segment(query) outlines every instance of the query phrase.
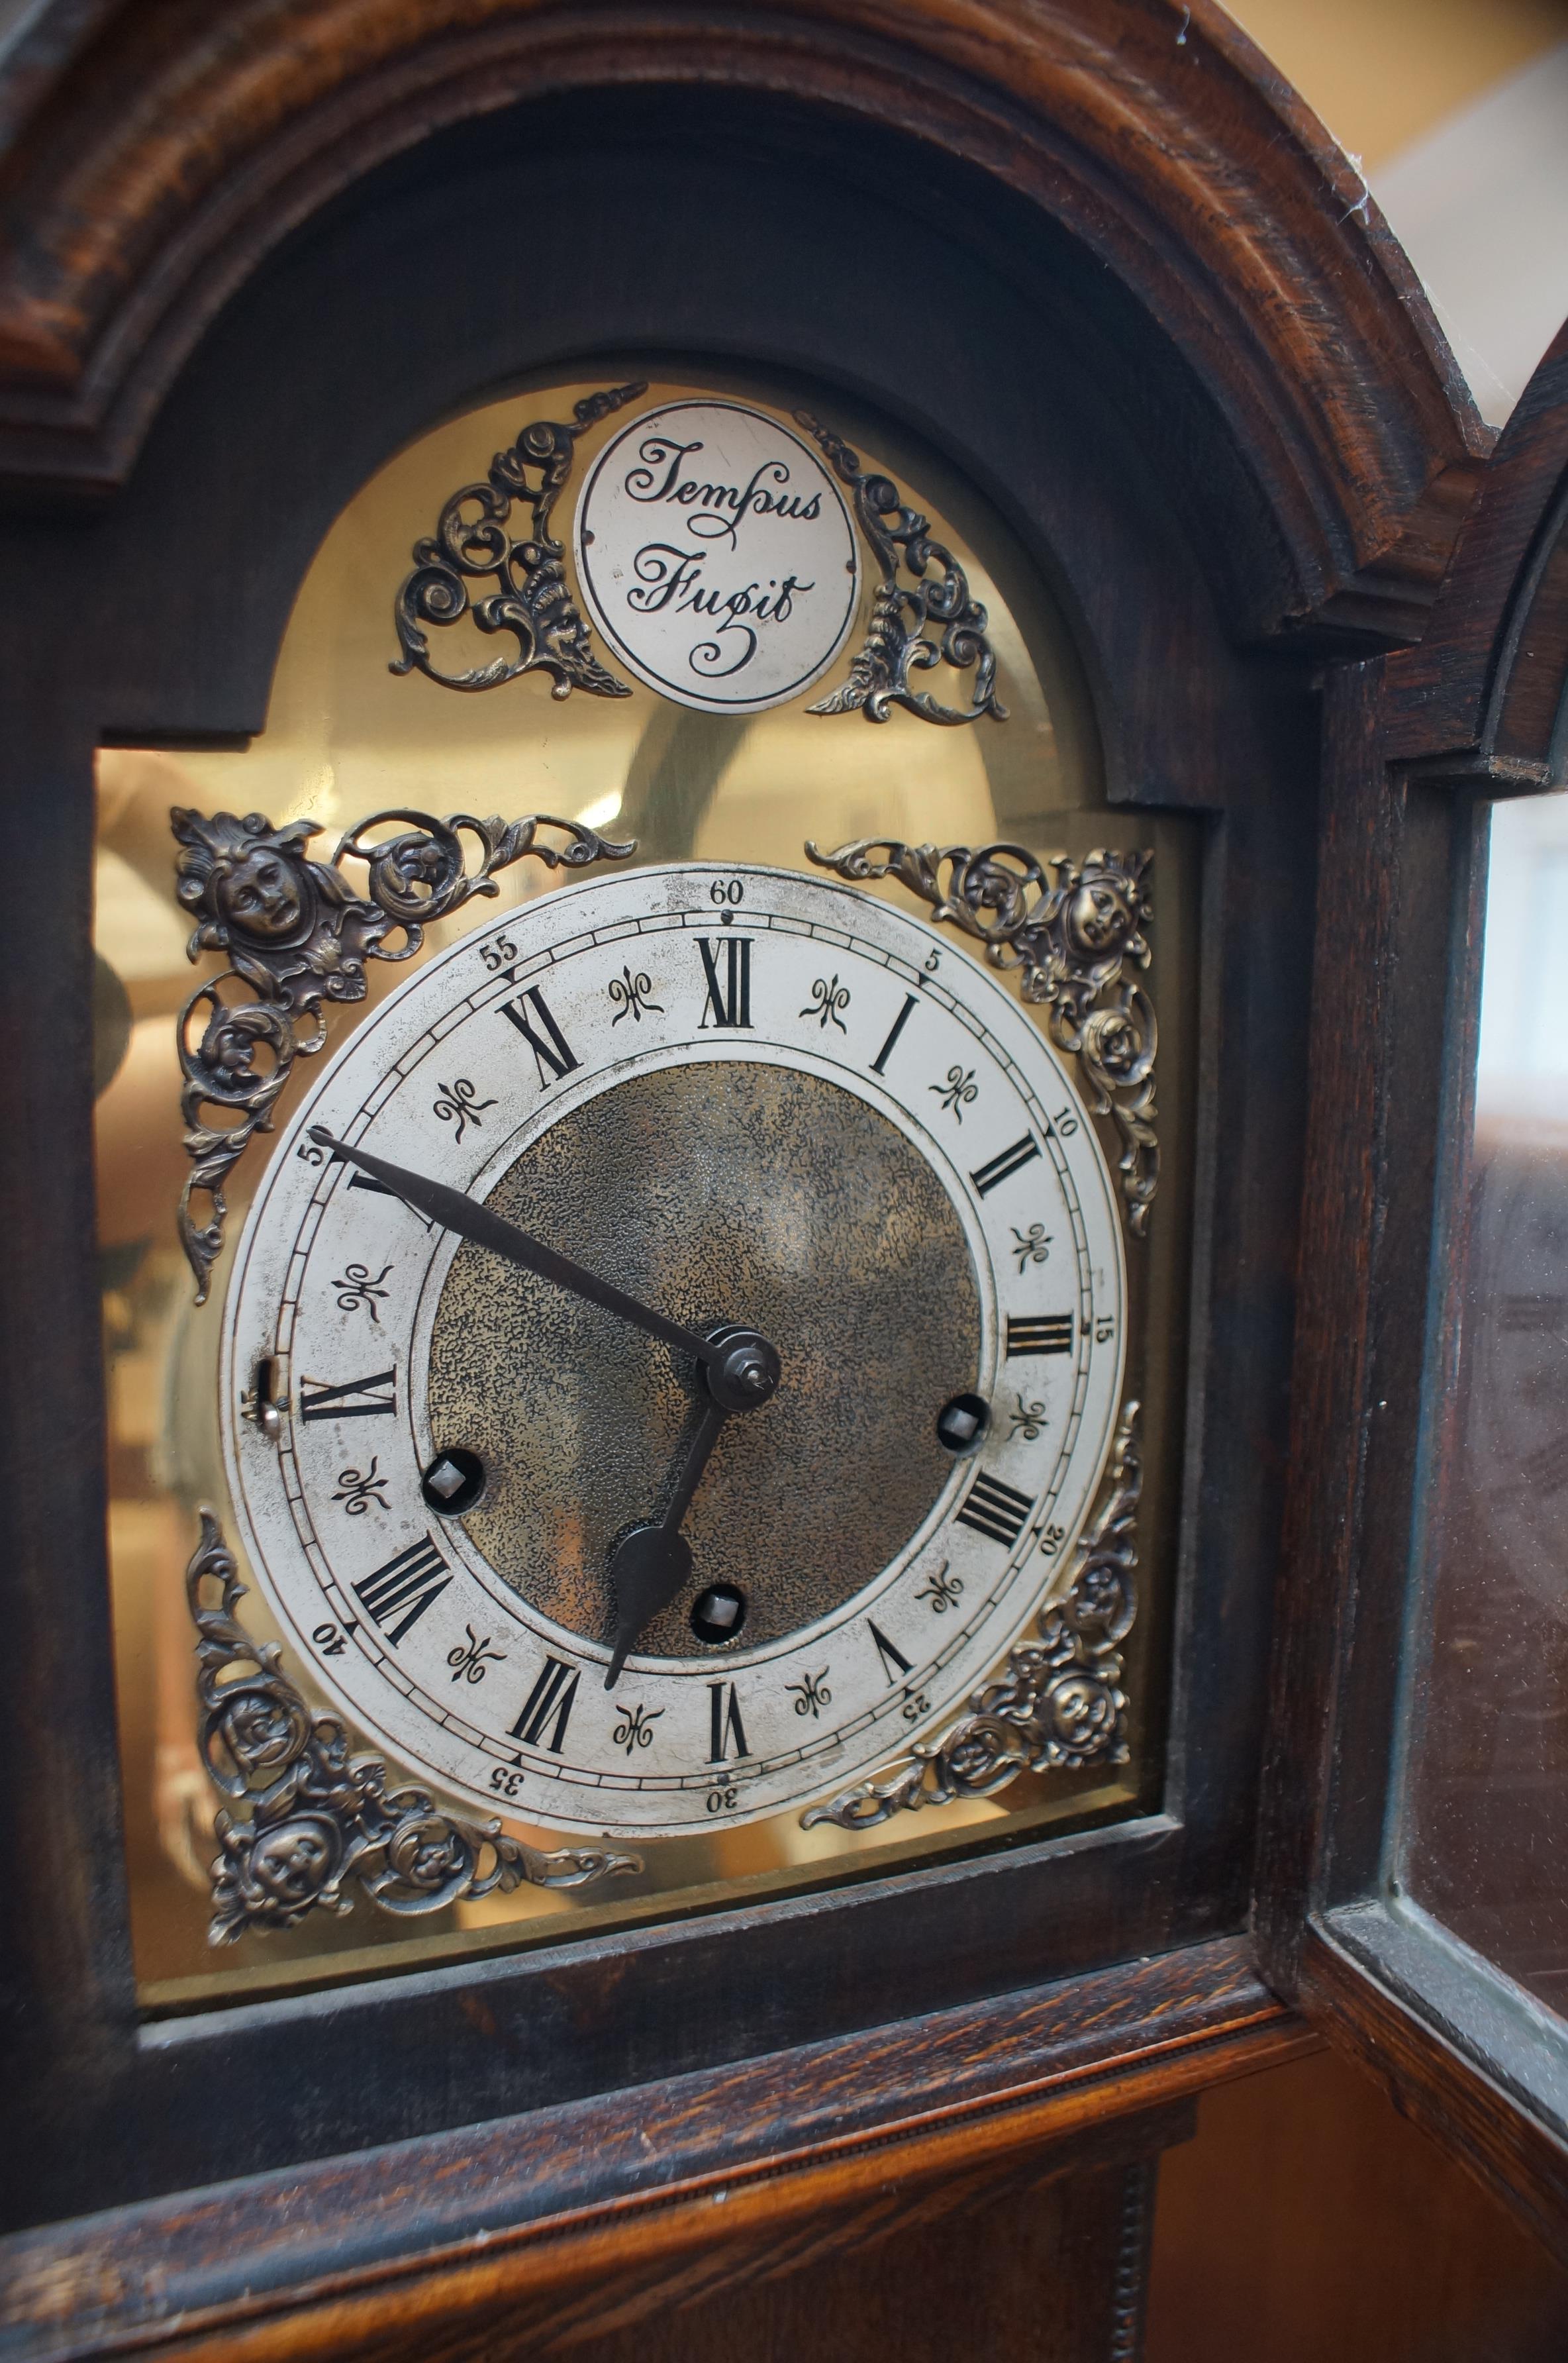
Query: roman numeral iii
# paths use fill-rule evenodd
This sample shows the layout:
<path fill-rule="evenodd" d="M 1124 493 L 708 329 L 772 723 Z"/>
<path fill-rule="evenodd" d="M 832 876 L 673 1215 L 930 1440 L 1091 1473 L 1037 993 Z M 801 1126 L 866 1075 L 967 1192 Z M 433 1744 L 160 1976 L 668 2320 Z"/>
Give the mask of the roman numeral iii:
<path fill-rule="evenodd" d="M 1056 1315 L 1007 1318 L 1005 1352 L 1007 1358 L 1069 1353 L 1073 1345 L 1073 1315 L 1069 1313 Z"/>
<path fill-rule="evenodd" d="M 535 1055 L 540 1088 L 547 1088 L 580 1064 L 545 1001 L 539 987 L 528 987 L 513 1000 L 500 1004 L 500 1011 L 526 1039 Z"/>
<path fill-rule="evenodd" d="M 706 981 L 706 998 L 699 1029 L 705 1028 L 711 1021 L 717 1027 L 750 1028 L 750 965 L 752 938 L 731 934 L 715 942 L 709 937 L 696 937 Z"/>
<path fill-rule="evenodd" d="M 1032 1134 L 1027 1134 L 970 1173 L 970 1178 L 977 1193 L 982 1198 L 1028 1163 L 1041 1156 L 1040 1146 Z"/>
<path fill-rule="evenodd" d="M 388 1561 L 352 1589 L 370 1616 L 384 1631 L 391 1645 L 396 1647 L 451 1580 L 451 1570 L 428 1532 L 421 1540 Z"/>
<path fill-rule="evenodd" d="M 302 1422 L 396 1414 L 396 1370 L 387 1370 L 337 1385 L 328 1385 L 305 1378 L 301 1379 L 299 1414 Z"/>
<path fill-rule="evenodd" d="M 1010 1548 L 1016 1542 L 1033 1507 L 1032 1498 L 984 1471 L 978 1473 L 958 1514 L 958 1521 Z"/>
<path fill-rule="evenodd" d="M 549 1654 L 512 1730 L 512 1736 L 527 1745 L 547 1747 L 550 1752 L 561 1753 L 580 1677 L 580 1670 Z M 545 1737 L 547 1725 L 551 1726 L 548 1738 Z"/>

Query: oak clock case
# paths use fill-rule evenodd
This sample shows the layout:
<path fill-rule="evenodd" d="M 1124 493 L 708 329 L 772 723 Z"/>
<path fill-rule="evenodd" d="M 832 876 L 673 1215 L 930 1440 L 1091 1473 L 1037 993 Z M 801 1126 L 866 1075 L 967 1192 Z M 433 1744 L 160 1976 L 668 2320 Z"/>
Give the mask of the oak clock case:
<path fill-rule="evenodd" d="M 864 535 L 855 627 L 806 688 L 762 713 L 703 713 L 632 681 L 615 698 L 526 678 L 458 698 L 433 678 L 469 652 L 388 671 L 387 594 L 401 577 L 404 660 L 411 533 L 528 419 L 573 421 L 602 386 L 545 388 L 448 424 L 391 464 L 344 515 L 301 589 L 264 735 L 245 755 L 117 753 L 103 760 L 100 949 L 133 972 L 129 1079 L 168 1000 L 149 898 L 171 793 L 189 817 L 295 802 L 346 839 L 332 861 L 301 832 L 286 850 L 362 895 L 366 857 L 419 814 L 438 753 L 451 808 L 500 806 L 511 849 L 469 834 L 458 857 L 496 898 L 435 919 L 409 981 L 370 960 L 364 1004 L 331 1007 L 326 1071 L 281 1136 L 253 1137 L 234 1170 L 203 1311 L 166 1252 L 109 1248 L 110 1370 L 126 1486 L 114 1515 L 122 1689 L 156 1699 L 155 1729 L 125 1716 L 138 1956 L 154 2008 L 293 1980 L 767 1892 L 1130 1807 L 1157 1776 L 1154 1697 L 1180 1237 L 1187 841 L 1176 824 L 1140 817 L 1164 890 L 1157 925 L 1121 912 L 1104 999 L 1149 986 L 1161 1011 L 1163 1198 L 1153 1206 L 1151 1122 L 1135 1204 L 1112 1170 L 1131 1136 L 1087 1115 L 1080 1060 L 1050 1048 L 1051 999 L 1031 1011 L 977 960 L 1039 960 L 1108 828 L 1070 649 L 1031 573 L 982 505 L 933 457 L 838 402 L 835 416 L 955 550 L 986 618 L 999 718 L 977 704 L 974 670 L 908 679 L 961 724 L 936 728 L 904 704 L 867 729 L 854 675 L 885 570 Z M 344 1138 L 399 1067 L 375 1046 L 442 1029 L 363 1142 L 423 1172 L 452 1182 L 686 1321 L 767 1321 L 729 1290 L 802 1241 L 835 1284 L 767 1298 L 787 1376 L 776 1401 L 728 1422 L 686 1519 L 694 1572 L 607 1692 L 613 1543 L 663 1510 L 703 1397 L 691 1360 L 439 1229 L 307 1137 Z M 270 1864 L 278 1891 L 212 1889 L 214 1803 L 243 1829 L 245 1796 L 213 1797 L 217 1695 L 276 1644 L 286 1715 L 311 1720 L 313 1763 L 376 1764 L 340 1913 L 314 1908 L 344 1829 L 322 1826 L 323 1858 Z M 555 528 L 630 418 L 724 405 L 810 448 L 799 392 L 701 378 L 656 381 L 576 435 Z M 1073 849 L 1055 870 L 1017 849 L 994 879 L 913 869 L 895 839 L 808 880 L 803 834 L 843 845 L 872 797 L 905 838 Z M 652 856 L 714 856 L 708 869 L 601 875 L 532 906 L 554 848 L 582 857 L 596 828 Z M 1029 1726 L 1045 1686 L 1079 1670 L 1099 1653 L 1075 1703 L 1088 1746 Z M 1099 1623 L 1060 1619 L 1089 1537 L 1108 1551 Z M 510 1065 L 467 1055 L 430 996 L 447 993 L 513 1054 Z M 701 1213 L 684 1207 L 687 1141 L 717 1126 L 741 1162 L 698 1159 Z M 201 1749 L 189 1702 L 188 1560 L 208 1687 Z M 989 1415 L 978 1437 L 938 1438 L 936 1413 L 974 1391 Z M 312 1234 L 305 1293 L 282 1280 L 283 1235 L 304 1207 Z M 526 817 L 547 804 L 573 820 L 519 856 Z M 567 958 L 554 937 L 580 904 L 594 944 Z M 188 1415 L 197 1394 L 223 1403 L 230 1489 L 215 1425 Z M 1153 905 L 1143 855 L 1111 890 Z M 1056 1605 L 1054 1660 L 1019 1670 Z M 467 1489 L 444 1499 L 433 1480 L 448 1452 Z M 747 985 L 749 1028 L 714 1022 Z M 650 898 L 688 895 L 652 934 Z M 269 1159 L 242 1251 L 235 1236 Z M 280 1435 L 256 1417 L 275 1390 Z M 402 789 L 392 820 L 356 835 Z"/>

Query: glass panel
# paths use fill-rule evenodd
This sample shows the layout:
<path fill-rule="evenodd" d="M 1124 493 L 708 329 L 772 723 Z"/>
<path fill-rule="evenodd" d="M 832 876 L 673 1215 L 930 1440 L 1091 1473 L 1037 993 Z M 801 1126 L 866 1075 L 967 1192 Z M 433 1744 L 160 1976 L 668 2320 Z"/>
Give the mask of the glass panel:
<path fill-rule="evenodd" d="M 1457 1375 L 1436 1436 L 1438 1502 L 1429 1547 L 1433 1573 L 1418 1713 L 1412 1716 L 1400 1853 L 1402 1883 L 1416 1902 L 1551 2007 L 1568 2013 L 1568 1887 L 1562 1871 L 1562 1832 L 1568 1825 L 1568 794 L 1501 803 L 1492 815 L 1473 1159 L 1458 1216 Z"/>
<path fill-rule="evenodd" d="M 1179 1369 L 1197 845 L 1191 824 L 1139 815 L 1130 826 L 1106 814 L 1095 729 L 1070 636 L 1034 569 L 981 500 L 928 452 L 833 396 L 807 396 L 933 521 L 988 609 L 1008 721 L 952 729 L 897 710 L 884 726 L 804 710 L 844 679 L 870 613 L 870 579 L 844 655 L 795 703 L 749 718 L 690 711 L 636 685 L 626 697 L 553 696 L 541 675 L 480 694 L 455 694 L 420 674 L 394 676 L 393 594 L 455 488 L 480 478 L 525 419 L 569 417 L 572 402 L 618 374 L 608 369 L 591 383 L 545 385 L 447 422 L 394 458 L 341 513 L 304 580 L 280 655 L 266 730 L 246 751 L 107 750 L 101 756 L 97 921 L 105 1084 L 99 1101 L 100 1209 L 111 1426 L 111 1540 L 135 1954 L 148 2006 L 160 2010 L 490 1945 L 503 1946 L 855 1873 L 907 1856 L 1131 1809 L 1157 1784 L 1155 1693 L 1163 1621 L 1150 1600 L 1164 1561 L 1179 1420 L 1167 1411 Z M 607 1891 L 524 1888 L 414 1921 L 382 1917 L 369 1903 L 212 1955 L 206 1943 L 215 1795 L 196 1748 L 192 1643 L 183 1581 L 201 1502 L 228 1513 L 215 1414 L 217 1348 L 232 1251 L 272 1142 L 259 1137 L 228 1183 L 227 1248 L 200 1310 L 171 1224 L 187 1162 L 180 1145 L 174 1020 L 193 982 L 172 891 L 171 804 L 318 822 L 320 859 L 357 820 L 392 807 L 502 815 L 547 811 L 639 842 L 640 860 L 691 857 L 803 867 L 802 844 L 874 836 L 973 846 L 1001 838 L 1079 859 L 1103 842 L 1154 847 L 1159 905 L 1149 986 L 1160 1015 L 1162 1193 L 1149 1244 L 1134 1253 L 1128 1381 L 1145 1402 L 1145 1484 L 1139 1540 L 1145 1603 L 1127 1646 L 1131 1762 L 1018 1779 L 1005 1792 L 862 1832 L 802 1827 L 795 1813 L 725 1834 L 646 1845 L 647 1872 Z M 427 931 L 427 958 L 496 913 L 551 889 L 551 873 L 525 860 L 500 876 L 500 896 Z M 648 386 L 646 404 L 716 390 L 789 416 L 801 394 L 695 375 Z M 371 962 L 366 1000 L 329 1008 L 336 1048 L 411 970 Z M 465 625 L 436 638 L 444 671 L 491 660 L 500 643 Z M 621 418 L 584 435 L 555 527 L 568 541 L 571 494 Z M 972 675 L 926 673 L 919 682 L 961 704 Z M 255 1586 L 242 1613 L 259 1637 L 273 1630 Z M 326 1062 L 304 1061 L 281 1115 Z M 508 1823 L 530 1844 L 559 1838 Z"/>

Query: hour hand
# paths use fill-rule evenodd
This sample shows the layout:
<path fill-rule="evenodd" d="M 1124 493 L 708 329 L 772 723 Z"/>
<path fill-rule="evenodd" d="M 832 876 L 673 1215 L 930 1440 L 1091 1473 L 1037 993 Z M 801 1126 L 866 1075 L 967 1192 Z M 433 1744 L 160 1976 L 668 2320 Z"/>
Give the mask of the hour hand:
<path fill-rule="evenodd" d="M 613 1690 L 626 1658 L 651 1620 L 679 1594 L 690 1574 L 693 1555 L 679 1528 L 731 1408 L 717 1398 L 709 1375 L 710 1396 L 676 1474 L 672 1493 L 659 1521 L 636 1527 L 624 1537 L 611 1557 L 610 1572 L 615 1596 L 616 1627 L 605 1688 Z M 726 1325 L 711 1333 L 711 1342 L 722 1346 L 733 1369 L 742 1367 L 748 1355 L 762 1360 L 773 1351 L 758 1332 Z"/>
<path fill-rule="evenodd" d="M 728 1414 L 717 1403 L 710 1402 L 705 1407 L 680 1469 L 672 1498 L 659 1522 L 636 1527 L 624 1537 L 612 1555 L 610 1570 L 615 1594 L 616 1624 L 613 1652 L 605 1681 L 606 1691 L 614 1688 L 624 1661 L 650 1621 L 679 1593 L 691 1572 L 692 1550 L 679 1528 Z"/>

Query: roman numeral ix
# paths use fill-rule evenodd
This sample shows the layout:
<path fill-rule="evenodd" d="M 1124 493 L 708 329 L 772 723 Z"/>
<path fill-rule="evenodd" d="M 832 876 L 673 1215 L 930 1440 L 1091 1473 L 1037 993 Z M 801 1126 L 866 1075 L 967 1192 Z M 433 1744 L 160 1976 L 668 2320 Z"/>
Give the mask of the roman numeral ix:
<path fill-rule="evenodd" d="M 512 1001 L 500 1004 L 500 1011 L 526 1039 L 535 1055 L 540 1088 L 546 1088 L 580 1064 L 568 1043 L 537 986 L 528 987 Z"/>
<path fill-rule="evenodd" d="M 428 1532 L 421 1540 L 393 1558 L 352 1589 L 370 1616 L 384 1631 L 391 1645 L 396 1647 L 451 1580 L 451 1570 Z M 388 1621 L 396 1616 L 395 1625 Z"/>
<path fill-rule="evenodd" d="M 1072 1350 L 1074 1324 L 1072 1314 L 1068 1313 L 1055 1315 L 1021 1317 L 1007 1316 L 1005 1354 L 1009 1358 L 1067 1353 Z"/>
<path fill-rule="evenodd" d="M 549 1654 L 512 1730 L 512 1736 L 529 1746 L 546 1746 L 551 1752 L 561 1753 L 580 1677 L 580 1670 Z M 543 1736 L 553 1716 L 553 1726 L 547 1739 Z"/>
<path fill-rule="evenodd" d="M 978 1474 L 958 1514 L 958 1521 L 1009 1547 L 1016 1543 L 1033 1506 L 1030 1497 L 984 1471 Z"/>
<path fill-rule="evenodd" d="M 697 937 L 708 990 L 699 1029 L 706 1028 L 711 1019 L 716 1027 L 750 1028 L 750 959 L 752 937 L 731 934 L 715 942 L 711 938 Z"/>
<path fill-rule="evenodd" d="M 1032 1134 L 1027 1134 L 970 1173 L 970 1178 L 977 1193 L 982 1198 L 1028 1163 L 1041 1156 L 1040 1146 Z"/>
<path fill-rule="evenodd" d="M 389 1370 L 354 1381 L 333 1386 L 301 1377 L 299 1415 L 303 1422 L 396 1414 L 396 1372 Z"/>

